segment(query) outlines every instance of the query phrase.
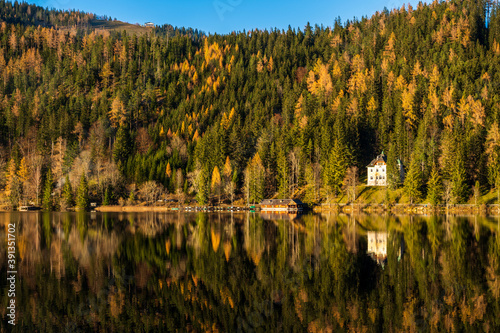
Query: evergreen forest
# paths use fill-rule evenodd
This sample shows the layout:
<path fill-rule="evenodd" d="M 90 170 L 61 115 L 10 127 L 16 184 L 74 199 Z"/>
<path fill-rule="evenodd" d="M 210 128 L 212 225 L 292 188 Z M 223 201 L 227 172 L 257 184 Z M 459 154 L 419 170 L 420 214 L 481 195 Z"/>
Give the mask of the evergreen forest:
<path fill-rule="evenodd" d="M 465 203 L 479 190 L 485 192 L 500 188 L 500 39 L 500 12 L 496 2 L 483 0 L 441 1 L 389 10 L 381 8 L 375 15 L 343 22 L 332 13 L 332 26 L 243 31 L 220 35 L 164 25 L 141 35 L 92 27 L 96 15 L 73 11 L 49 10 L 29 4 L 0 0 L 0 205 L 14 208 L 20 205 L 37 204 L 48 210 L 75 207 L 84 211 L 92 201 L 108 204 L 156 201 L 168 194 L 182 200 L 196 197 L 199 204 L 240 201 L 251 203 L 267 198 L 299 198 L 308 203 L 333 202 L 348 194 L 348 184 L 366 179 L 366 165 L 383 150 L 387 154 L 389 190 L 403 189 L 413 203 Z M 399 182 L 396 160 L 402 160 L 406 170 L 406 181 Z"/>

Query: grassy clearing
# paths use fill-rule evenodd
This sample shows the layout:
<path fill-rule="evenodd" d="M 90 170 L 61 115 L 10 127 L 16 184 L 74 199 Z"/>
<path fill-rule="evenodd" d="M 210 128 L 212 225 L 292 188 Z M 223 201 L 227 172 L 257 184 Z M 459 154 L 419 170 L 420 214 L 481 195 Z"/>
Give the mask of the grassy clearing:
<path fill-rule="evenodd" d="M 95 19 L 90 22 L 91 27 L 95 29 L 102 29 L 112 31 L 116 31 L 121 32 L 125 30 L 128 34 L 132 35 L 134 34 L 138 35 L 142 35 L 153 31 L 153 28 L 149 28 L 134 24 L 132 24 L 120 21 L 113 21 L 97 20 Z"/>
<path fill-rule="evenodd" d="M 358 197 L 356 201 L 359 203 L 374 204 L 384 204 L 388 202 L 392 204 L 409 204 L 410 202 L 409 197 L 404 193 L 404 189 L 400 188 L 395 190 L 390 190 L 385 187 L 377 187 L 373 186 L 359 185 L 357 188 Z M 478 199 L 477 204 L 487 204 L 489 205 L 498 203 L 497 194 L 498 196 L 497 190 L 490 190 L 492 191 L 482 193 Z M 471 195 L 468 201 L 464 202 L 466 204 L 475 204 L 475 198 Z M 414 202 L 414 203 L 421 204 L 430 204 L 425 198 Z M 346 203 L 344 196 L 339 203 Z"/>

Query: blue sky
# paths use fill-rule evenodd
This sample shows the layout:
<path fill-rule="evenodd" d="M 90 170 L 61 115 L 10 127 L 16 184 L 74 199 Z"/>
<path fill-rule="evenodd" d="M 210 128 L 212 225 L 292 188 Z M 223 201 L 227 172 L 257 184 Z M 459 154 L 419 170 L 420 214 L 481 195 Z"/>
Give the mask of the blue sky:
<path fill-rule="evenodd" d="M 332 26 L 336 17 L 340 16 L 343 22 L 354 17 L 370 16 L 377 11 L 387 8 L 401 7 L 405 3 L 411 3 L 415 8 L 419 1 L 411 0 L 314 0 L 310 1 L 296 0 L 279 0 L 275 1 L 253 0 L 186 0 L 182 1 L 158 0 L 34 0 L 35 4 L 45 7 L 61 9 L 77 9 L 102 15 L 107 15 L 131 23 L 142 23 L 150 21 L 158 25 L 167 23 L 177 26 L 191 27 L 200 29 L 208 33 L 228 33 L 232 31 L 273 28 L 286 29 L 289 24 L 293 28 L 302 28 L 309 22 L 313 25 Z M 26 0 L 32 4 L 33 0 Z"/>

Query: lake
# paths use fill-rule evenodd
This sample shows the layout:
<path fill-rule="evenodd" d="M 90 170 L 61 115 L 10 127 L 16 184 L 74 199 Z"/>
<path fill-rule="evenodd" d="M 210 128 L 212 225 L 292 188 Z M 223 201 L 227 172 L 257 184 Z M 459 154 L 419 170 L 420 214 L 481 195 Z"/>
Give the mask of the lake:
<path fill-rule="evenodd" d="M 500 331 L 500 220 L 495 217 L 481 217 L 365 215 L 262 215 L 258 213 L 51 213 L 28 212 L 24 213 L 0 213 L 0 294 L 2 322 L 1 331 L 11 331 L 8 305 L 14 299 L 15 332 L 92 332 L 239 331 L 380 332 L 403 331 Z M 15 261 L 9 262 L 9 243 L 15 235 Z M 15 284 L 6 278 L 15 275 Z M 8 292 L 15 288 L 15 298 Z"/>

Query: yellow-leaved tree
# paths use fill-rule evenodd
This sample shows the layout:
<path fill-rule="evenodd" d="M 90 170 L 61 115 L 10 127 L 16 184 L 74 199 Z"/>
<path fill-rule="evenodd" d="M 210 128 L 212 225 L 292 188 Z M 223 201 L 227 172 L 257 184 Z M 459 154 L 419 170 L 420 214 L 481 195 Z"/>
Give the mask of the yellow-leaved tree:
<path fill-rule="evenodd" d="M 109 114 L 110 120 L 113 127 L 116 128 L 122 125 L 126 122 L 126 112 L 125 107 L 119 96 L 116 96 L 113 100 Z"/>
<path fill-rule="evenodd" d="M 20 181 L 20 187 L 23 189 L 21 199 L 22 197 L 23 204 L 26 205 L 26 196 L 28 184 L 29 174 L 28 167 L 26 161 L 27 160 L 23 157 L 20 163 L 19 169 L 17 173 L 19 181 Z"/>
<path fill-rule="evenodd" d="M 218 196 L 218 203 L 220 206 L 220 192 L 221 182 L 221 178 L 220 174 L 219 169 L 216 165 L 212 173 L 211 188 L 212 190 L 217 192 Z"/>
<path fill-rule="evenodd" d="M 406 122 L 410 128 L 414 128 L 416 125 L 417 116 L 414 109 L 414 101 L 416 90 L 416 84 L 413 82 L 408 85 L 406 89 L 403 89 L 401 96 L 403 111 L 404 117 L 405 115 Z"/>
<path fill-rule="evenodd" d="M 169 162 L 168 161 L 166 168 L 166 174 L 167 178 L 170 178 L 172 174 L 172 170 Z"/>

